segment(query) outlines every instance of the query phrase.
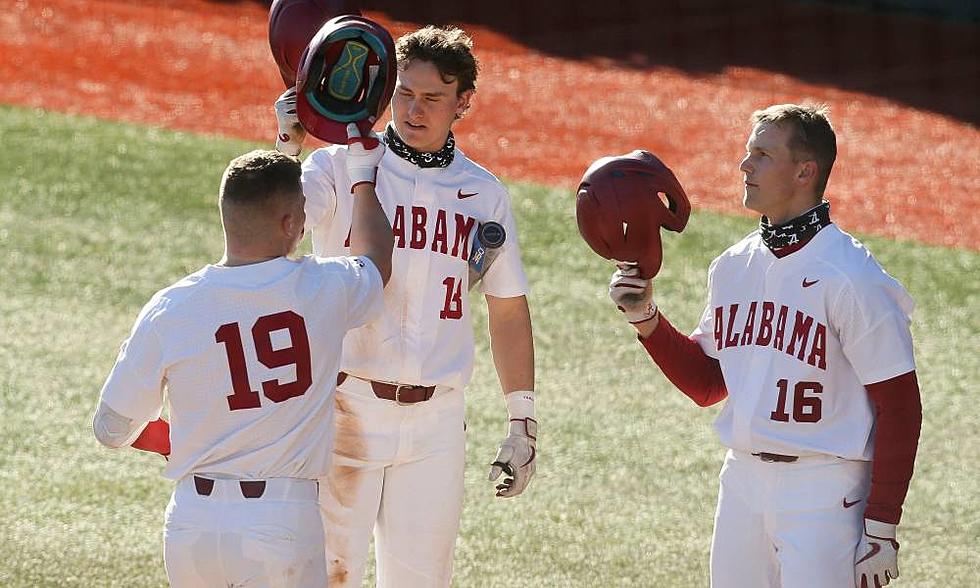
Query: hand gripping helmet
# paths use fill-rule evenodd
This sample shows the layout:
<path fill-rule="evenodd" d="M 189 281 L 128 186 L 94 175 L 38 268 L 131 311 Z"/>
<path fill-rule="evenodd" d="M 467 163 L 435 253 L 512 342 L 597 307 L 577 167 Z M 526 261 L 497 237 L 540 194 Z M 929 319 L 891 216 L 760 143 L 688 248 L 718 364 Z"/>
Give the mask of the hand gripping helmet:
<path fill-rule="evenodd" d="M 659 272 L 662 262 L 661 227 L 680 233 L 685 227 L 691 211 L 691 206 L 687 196 L 672 171 L 655 156 L 647 151 L 637 150 L 625 155 L 600 158 L 589 166 L 580 183 L 577 194 L 576 215 L 580 234 L 593 250 L 602 257 L 623 262 L 637 262 L 641 278 L 652 278 Z"/>
<path fill-rule="evenodd" d="M 273 0 L 269 15 L 269 38 L 270 48 L 280 71 L 281 76 L 286 88 L 294 87 L 301 57 L 309 43 L 325 22 L 336 16 L 344 14 L 361 15 L 360 11 L 355 7 L 356 3 L 352 0 Z"/>
<path fill-rule="evenodd" d="M 342 15 L 327 21 L 314 37 L 301 58 L 296 82 L 297 94 L 297 115 L 302 126 L 311 134 L 327 142 L 345 144 L 347 140 L 346 126 L 352 122 L 356 123 L 363 137 L 368 134 L 391 100 L 397 75 L 395 50 L 391 35 L 380 25 L 364 17 L 349 15 Z"/>

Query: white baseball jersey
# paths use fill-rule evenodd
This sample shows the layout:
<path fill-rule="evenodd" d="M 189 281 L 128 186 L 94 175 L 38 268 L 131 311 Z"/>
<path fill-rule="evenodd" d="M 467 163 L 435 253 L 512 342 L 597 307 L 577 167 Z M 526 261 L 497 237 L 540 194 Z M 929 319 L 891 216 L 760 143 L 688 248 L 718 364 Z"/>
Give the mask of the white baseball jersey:
<path fill-rule="evenodd" d="M 797 455 L 827 454 L 850 459 L 871 460 L 874 410 L 863 386 L 915 370 L 909 325 L 914 303 L 904 288 L 884 271 L 862 244 L 832 224 L 819 231 L 803 249 L 779 259 L 765 246 L 757 230 L 716 258 L 709 268 L 709 299 L 694 337 L 706 354 L 719 360 L 730 397 L 714 424 L 723 444 L 736 450 Z"/>
<path fill-rule="evenodd" d="M 318 259 L 308 256 L 298 260 L 280 258 L 247 266 L 228 267 L 209 265 L 156 294 L 142 310 L 102 390 L 102 401 L 121 415 L 140 422 L 158 419 L 164 404 L 164 388 L 170 408 L 172 452 L 163 476 L 177 480 L 191 473 L 204 473 L 249 479 L 288 477 L 312 479 L 327 474 L 331 454 L 333 399 L 343 337 L 348 329 L 361 325 L 381 311 L 382 281 L 376 266 L 367 258 Z"/>
<path fill-rule="evenodd" d="M 391 276 L 384 293 L 385 312 L 381 317 L 349 333 L 344 344 L 343 370 L 353 375 L 374 380 L 417 385 L 442 385 L 461 390 L 468 382 L 472 372 L 474 348 L 468 301 L 468 261 L 471 230 L 480 222 L 495 221 L 505 226 L 506 240 L 499 255 L 478 286 L 479 291 L 497 297 L 513 297 L 527 294 L 527 280 L 521 263 L 517 232 L 507 191 L 495 177 L 456 149 L 452 163 L 447 168 L 420 168 L 387 150 L 379 165 L 376 189 L 380 203 L 392 223 L 394 242 Z M 303 164 L 303 183 L 306 200 L 307 228 L 311 231 L 314 252 L 319 255 L 340 255 L 348 253 L 353 203 L 345 162 L 347 146 L 332 146 L 315 151 Z"/>

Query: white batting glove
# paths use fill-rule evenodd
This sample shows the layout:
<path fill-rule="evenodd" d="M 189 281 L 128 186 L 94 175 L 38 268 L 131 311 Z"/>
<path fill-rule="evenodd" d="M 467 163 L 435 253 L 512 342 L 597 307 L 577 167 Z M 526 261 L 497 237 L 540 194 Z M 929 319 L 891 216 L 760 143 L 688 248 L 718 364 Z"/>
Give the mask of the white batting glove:
<path fill-rule="evenodd" d="M 899 544 L 896 540 L 896 533 L 897 525 L 878 521 L 871 519 L 864 519 L 865 531 L 861 538 L 855 554 L 855 588 L 879 588 L 888 584 L 890 580 L 899 577 L 897 558 Z"/>
<path fill-rule="evenodd" d="M 513 497 L 522 493 L 529 483 L 535 472 L 537 423 L 532 417 L 523 419 L 511 419 L 509 427 L 509 433 L 500 446 L 492 464 L 489 476 L 489 481 L 495 481 L 500 477 L 501 473 L 505 473 L 507 477 L 496 487 L 496 497 Z"/>
<path fill-rule="evenodd" d="M 652 299 L 652 280 L 638 277 L 639 269 L 636 264 L 625 263 L 617 265 L 618 269 L 613 273 L 609 287 L 609 296 L 631 324 L 638 324 L 654 318 L 657 312 L 657 306 Z"/>
<path fill-rule="evenodd" d="M 508 476 L 496 487 L 496 497 L 512 497 L 521 494 L 528 485 L 536 470 L 536 449 L 537 423 L 534 417 L 534 391 L 522 391 L 509 392 L 505 397 L 509 419 L 509 433 L 502 443 L 492 464 L 489 476 L 490 481 L 496 481 L 503 472 Z"/>
<path fill-rule="evenodd" d="M 366 137 L 362 137 L 356 123 L 351 123 L 347 125 L 348 147 L 346 161 L 346 165 L 351 184 L 351 192 L 357 184 L 365 183 L 376 184 L 377 168 L 385 152 L 385 147 L 376 133 L 372 132 Z"/>
<path fill-rule="evenodd" d="M 297 95 L 295 88 L 289 88 L 275 102 L 275 111 L 278 123 L 278 131 L 276 143 L 276 149 L 285 155 L 298 156 L 302 148 L 302 143 L 306 136 L 306 132 L 300 123 L 297 115 L 296 106 Z"/>

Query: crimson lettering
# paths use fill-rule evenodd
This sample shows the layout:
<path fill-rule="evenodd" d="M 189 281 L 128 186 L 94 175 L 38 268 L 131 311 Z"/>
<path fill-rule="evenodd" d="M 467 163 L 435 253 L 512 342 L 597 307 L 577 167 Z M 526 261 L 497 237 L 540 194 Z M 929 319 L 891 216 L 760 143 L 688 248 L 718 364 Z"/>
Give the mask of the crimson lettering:
<path fill-rule="evenodd" d="M 770 343 L 772 335 L 772 322 L 775 312 L 775 308 L 773 302 L 764 301 L 761 321 L 758 338 L 755 343 L 757 345 L 766 346 Z"/>
<path fill-rule="evenodd" d="M 717 350 L 722 350 L 723 332 L 723 311 L 722 307 L 716 307 L 714 321 L 714 335 Z"/>
<path fill-rule="evenodd" d="M 744 346 L 751 343 L 753 334 L 755 315 L 756 314 L 757 302 L 753 301 L 750 305 L 744 326 L 740 345 Z"/>
<path fill-rule="evenodd" d="M 435 227 L 432 243 L 431 250 L 439 253 L 446 254 L 447 252 L 447 223 L 445 210 L 439 209 L 437 212 Z"/>
<path fill-rule="evenodd" d="M 809 355 L 807 358 L 807 363 L 812 366 L 815 366 L 822 370 L 826 370 L 826 327 L 822 324 L 817 322 L 814 336 L 814 341 Z"/>
<path fill-rule="evenodd" d="M 469 239 L 476 222 L 474 218 L 455 213 L 453 219 L 454 227 L 449 226 L 449 212 L 443 208 L 431 209 L 421 206 L 412 206 L 408 211 L 404 205 L 396 205 L 392 220 L 392 230 L 395 248 L 429 249 L 433 252 L 469 260 Z M 449 248 L 449 238 L 454 240 L 452 248 Z M 350 234 L 345 245 L 349 246 Z"/>
<path fill-rule="evenodd" d="M 775 303 L 768 301 L 752 301 L 748 306 L 743 318 L 739 316 L 739 307 L 745 308 L 744 304 L 735 303 L 725 306 L 714 307 L 713 334 L 716 349 L 753 345 L 758 346 L 770 346 L 822 370 L 826 370 L 827 340 L 827 326 L 819 322 L 813 317 L 799 310 L 793 310 L 792 315 L 788 306 L 780 305 L 777 313 Z M 788 345 L 784 349 L 785 335 L 789 333 Z M 794 317 L 792 324 L 787 324 L 790 316 Z M 741 333 L 736 329 L 736 325 L 741 325 Z"/>
<path fill-rule="evenodd" d="M 813 322 L 813 318 L 805 315 L 801 311 L 796 311 L 794 325 L 789 344 L 786 350 L 788 354 L 793 355 L 797 343 L 799 342 L 800 346 L 799 351 L 796 355 L 798 360 L 803 360 L 809 335 Z"/>
<path fill-rule="evenodd" d="M 783 350 L 784 334 L 786 323 L 788 308 L 784 305 L 780 307 L 777 319 L 777 323 L 774 337 L 773 346 L 779 350 Z"/>
<path fill-rule="evenodd" d="M 393 236 L 395 237 L 394 246 L 398 248 L 405 248 L 405 227 L 404 210 L 403 206 L 399 205 L 396 208 L 392 225 Z"/>
<path fill-rule="evenodd" d="M 729 310 L 729 315 L 727 328 L 728 332 L 725 341 L 725 348 L 736 346 L 739 340 L 739 333 L 734 331 L 734 324 L 738 309 L 739 304 L 731 304 Z"/>
<path fill-rule="evenodd" d="M 455 238 L 451 256 L 460 257 L 467 261 L 469 257 L 469 251 L 468 242 L 476 219 L 469 217 L 464 217 L 460 213 L 455 213 Z M 460 245 L 462 245 L 462 252 L 460 252 Z"/>
<path fill-rule="evenodd" d="M 424 248 L 426 237 L 426 226 L 427 212 L 425 208 L 417 206 L 412 206 L 412 234 L 410 243 L 410 247 L 414 249 L 420 249 Z"/>

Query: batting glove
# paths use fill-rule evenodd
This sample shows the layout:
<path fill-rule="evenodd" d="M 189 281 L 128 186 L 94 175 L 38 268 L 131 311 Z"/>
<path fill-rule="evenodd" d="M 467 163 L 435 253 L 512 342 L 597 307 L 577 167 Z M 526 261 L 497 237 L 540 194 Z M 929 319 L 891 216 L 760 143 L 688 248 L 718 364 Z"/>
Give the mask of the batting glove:
<path fill-rule="evenodd" d="M 496 481 L 502 473 L 506 474 L 504 480 L 496 486 L 496 497 L 513 497 L 522 493 L 529 483 L 535 472 L 536 442 L 537 422 L 533 419 L 527 418 L 519 420 L 510 420 L 509 434 L 502 443 L 491 466 L 489 481 Z"/>
<path fill-rule="evenodd" d="M 631 324 L 637 324 L 653 319 L 657 312 L 657 306 L 652 299 L 652 280 L 639 278 L 639 267 L 634 263 L 617 264 L 618 269 L 613 273 L 609 287 L 609 296 Z"/>
<path fill-rule="evenodd" d="M 278 133 L 276 143 L 277 150 L 284 154 L 292 156 L 298 156 L 302 148 L 302 144 L 307 133 L 299 121 L 296 109 L 297 94 L 295 88 L 289 88 L 275 101 L 275 110 L 278 123 Z"/>
<path fill-rule="evenodd" d="M 385 147 L 376 133 L 372 132 L 366 137 L 362 137 L 356 123 L 351 123 L 347 125 L 348 147 L 346 161 L 346 165 L 351 184 L 352 194 L 355 186 L 362 183 L 376 184 L 377 167 L 385 152 Z"/>
<path fill-rule="evenodd" d="M 900 577 L 897 561 L 897 553 L 900 545 L 896 540 L 896 533 L 897 525 L 882 522 L 871 519 L 864 519 L 865 531 L 861 538 L 855 554 L 855 588 L 879 588 L 888 584 L 890 580 Z"/>

